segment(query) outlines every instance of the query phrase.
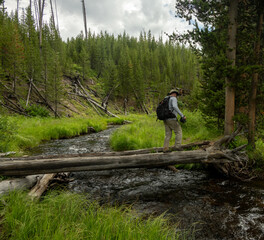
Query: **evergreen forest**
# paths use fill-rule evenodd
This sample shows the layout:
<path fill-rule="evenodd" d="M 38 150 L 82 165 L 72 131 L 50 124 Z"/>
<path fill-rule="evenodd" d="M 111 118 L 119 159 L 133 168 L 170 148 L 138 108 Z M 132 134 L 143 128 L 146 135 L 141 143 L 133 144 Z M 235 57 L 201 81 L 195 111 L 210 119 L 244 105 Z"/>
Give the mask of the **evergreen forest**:
<path fill-rule="evenodd" d="M 2 107 L 18 113 L 27 114 L 39 112 L 45 115 L 46 109 L 56 116 L 62 116 L 65 111 L 65 105 L 70 104 L 74 94 L 78 94 L 80 86 L 84 86 L 98 103 L 105 107 L 110 102 L 115 102 L 116 112 L 122 114 L 128 111 L 147 112 L 155 110 L 158 103 L 167 94 L 170 89 L 175 87 L 189 90 L 193 89 L 199 75 L 199 64 L 195 55 L 190 49 L 172 41 L 166 41 L 161 37 L 157 40 L 150 32 L 143 32 L 137 37 L 131 37 L 125 32 L 117 36 L 103 31 L 99 34 L 89 32 L 85 38 L 82 32 L 75 38 L 70 38 L 64 43 L 51 17 L 50 23 L 42 26 L 34 19 L 32 10 L 30 6 L 23 10 L 22 17 L 18 18 L 17 14 L 8 15 L 6 11 L 1 11 L 0 16 L 1 27 L 0 34 L 0 43 L 2 51 L 0 52 L 1 102 Z M 80 85 L 76 86 L 76 80 Z"/>

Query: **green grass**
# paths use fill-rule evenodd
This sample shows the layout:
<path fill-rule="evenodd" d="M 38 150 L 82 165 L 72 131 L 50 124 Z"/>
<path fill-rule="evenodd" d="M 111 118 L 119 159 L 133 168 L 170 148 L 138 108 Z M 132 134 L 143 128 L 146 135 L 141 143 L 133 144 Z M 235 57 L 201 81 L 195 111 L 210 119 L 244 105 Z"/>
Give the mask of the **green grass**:
<path fill-rule="evenodd" d="M 53 192 L 46 196 L 41 202 L 33 201 L 28 197 L 26 193 L 18 192 L 12 192 L 8 195 L 1 197 L 1 206 L 0 210 L 1 216 L 1 224 L 0 239 L 7 240 L 29 240 L 37 239 L 41 240 L 45 239 L 60 240 L 77 240 L 87 239 L 96 240 L 109 239 L 136 240 L 151 239 L 155 240 L 170 239 L 187 239 L 187 235 L 181 235 L 176 226 L 169 225 L 167 220 L 163 217 L 151 217 L 145 220 L 134 212 L 129 208 L 121 207 L 100 207 L 96 202 L 92 202 L 81 195 L 66 192 L 64 193 Z"/>
<path fill-rule="evenodd" d="M 121 124 L 125 121 L 123 119 L 105 118 L 98 117 L 90 118 L 62 118 L 58 119 L 50 118 L 40 118 L 38 117 L 30 118 L 18 116 L 14 116 L 12 117 L 8 117 L 8 123 L 12 128 L 12 137 L 6 138 L 6 143 L 3 139 L 3 149 L 6 151 L 11 151 L 20 152 L 26 149 L 34 147 L 40 144 L 41 142 L 51 140 L 51 139 L 68 138 L 79 135 L 84 134 L 88 132 L 88 127 L 94 128 L 96 132 L 106 129 L 108 124 Z"/>
<path fill-rule="evenodd" d="M 122 127 L 113 133 L 110 139 L 111 147 L 117 151 L 139 149 L 155 147 L 159 147 L 163 146 L 164 139 L 165 135 L 165 130 L 164 125 L 162 121 L 156 121 L 156 115 L 145 116 L 147 115 L 131 115 L 128 119 L 134 122 L 133 124 L 127 125 Z M 183 143 L 188 143 L 203 140 L 211 140 L 217 138 L 221 133 L 215 128 L 208 128 L 200 112 L 190 112 L 186 111 L 183 113 L 187 116 L 187 121 L 185 124 L 181 124 L 183 133 Z M 171 140 L 171 145 L 173 145 L 174 139 L 174 134 Z"/>
<path fill-rule="evenodd" d="M 264 142 L 263 140 L 259 138 L 256 142 L 255 150 L 249 149 L 248 152 L 249 157 L 254 166 L 255 169 L 260 170 L 263 174 L 264 168 Z"/>

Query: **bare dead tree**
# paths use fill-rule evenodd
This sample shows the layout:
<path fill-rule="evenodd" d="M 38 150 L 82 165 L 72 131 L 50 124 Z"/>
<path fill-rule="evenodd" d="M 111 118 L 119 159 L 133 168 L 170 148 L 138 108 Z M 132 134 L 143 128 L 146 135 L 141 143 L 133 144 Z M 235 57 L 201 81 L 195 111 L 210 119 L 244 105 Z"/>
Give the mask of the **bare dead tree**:
<path fill-rule="evenodd" d="M 37 0 L 34 0 L 34 4 L 35 16 L 36 22 L 39 23 L 39 15 L 38 12 L 39 14 L 39 9 L 38 5 Z M 39 30 L 39 24 L 37 24 L 37 30 Z M 32 9 L 31 10 L 32 12 Z"/>
<path fill-rule="evenodd" d="M 84 0 L 82 0 L 82 4 L 83 14 L 84 23 L 85 33 L 85 37 L 87 40 L 87 29 L 86 14 L 85 5 Z"/>
<path fill-rule="evenodd" d="M 59 31 L 59 23 L 58 18 L 57 5 L 57 0 L 55 0 L 55 6 L 56 14 L 57 28 L 58 33 Z"/>
<path fill-rule="evenodd" d="M 5 6 L 5 2 L 4 0 L 2 4 L 2 8 L 3 16 L 5 13 L 6 8 L 7 9 Z"/>
<path fill-rule="evenodd" d="M 18 22 L 19 20 L 19 0 L 17 0 L 17 11 L 16 13 L 17 17 Z"/>
<path fill-rule="evenodd" d="M 105 108 L 106 111 L 108 103 L 110 97 L 113 92 L 119 85 L 118 83 L 117 85 L 113 86 L 110 90 L 108 94 L 107 94 L 103 100 L 101 105 Z"/>
<path fill-rule="evenodd" d="M 50 0 L 51 12 L 52 20 L 54 25 L 53 25 L 55 29 L 55 21 L 53 7 L 52 0 Z"/>
<path fill-rule="evenodd" d="M 38 5 L 38 10 L 39 8 L 38 14 L 39 18 L 38 16 L 39 22 L 39 41 L 40 53 L 42 53 L 42 30 L 43 20 L 44 8 L 45 4 L 45 0 L 39 0 Z"/>

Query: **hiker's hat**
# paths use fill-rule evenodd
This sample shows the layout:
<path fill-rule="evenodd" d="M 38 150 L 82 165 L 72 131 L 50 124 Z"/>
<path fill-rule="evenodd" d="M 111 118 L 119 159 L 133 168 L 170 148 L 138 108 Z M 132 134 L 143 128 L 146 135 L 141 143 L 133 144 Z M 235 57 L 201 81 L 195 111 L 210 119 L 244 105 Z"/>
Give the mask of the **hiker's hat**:
<path fill-rule="evenodd" d="M 176 93 L 178 96 L 179 94 L 178 90 L 174 89 L 173 89 L 169 92 L 169 96 L 170 95 L 174 93 Z"/>

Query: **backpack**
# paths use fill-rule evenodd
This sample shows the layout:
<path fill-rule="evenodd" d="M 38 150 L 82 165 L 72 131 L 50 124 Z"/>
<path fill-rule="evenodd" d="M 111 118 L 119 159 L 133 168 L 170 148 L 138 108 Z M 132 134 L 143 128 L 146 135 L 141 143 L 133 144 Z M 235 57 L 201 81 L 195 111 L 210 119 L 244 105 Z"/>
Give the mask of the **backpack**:
<path fill-rule="evenodd" d="M 159 104 L 156 110 L 157 118 L 160 120 L 165 120 L 169 118 L 175 118 L 175 116 L 169 109 L 169 101 L 170 97 L 165 97 Z"/>

